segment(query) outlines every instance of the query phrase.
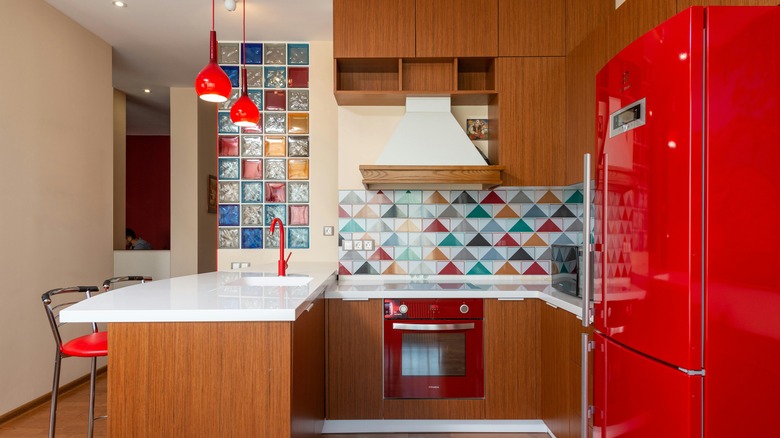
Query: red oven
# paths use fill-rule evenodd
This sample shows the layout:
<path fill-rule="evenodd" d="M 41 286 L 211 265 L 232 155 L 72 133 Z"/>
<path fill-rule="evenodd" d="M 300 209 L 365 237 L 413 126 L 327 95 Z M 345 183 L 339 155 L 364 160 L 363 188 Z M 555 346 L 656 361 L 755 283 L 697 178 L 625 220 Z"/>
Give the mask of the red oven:
<path fill-rule="evenodd" d="M 484 398 L 483 311 L 483 299 L 384 299 L 384 398 L 440 399 L 445 398 Z"/>

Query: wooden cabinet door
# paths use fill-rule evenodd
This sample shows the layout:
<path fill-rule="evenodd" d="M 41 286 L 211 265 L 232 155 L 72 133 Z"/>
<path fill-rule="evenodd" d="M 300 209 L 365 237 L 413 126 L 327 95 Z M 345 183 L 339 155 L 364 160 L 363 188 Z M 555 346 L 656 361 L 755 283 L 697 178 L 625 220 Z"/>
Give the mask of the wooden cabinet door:
<path fill-rule="evenodd" d="M 632 42 L 664 21 L 676 14 L 677 8 L 676 0 L 632 0 L 626 2 L 611 15 L 607 22 L 607 45 L 608 59 L 610 59 Z"/>
<path fill-rule="evenodd" d="M 292 376 L 291 437 L 312 437 L 316 435 L 317 424 L 325 418 L 325 321 L 327 300 L 320 298 L 292 324 Z"/>
<path fill-rule="evenodd" d="M 576 320 L 574 316 L 565 311 L 551 306 L 546 303 L 542 305 L 540 327 L 541 337 L 541 416 L 550 430 L 559 438 L 572 436 L 569 429 L 569 415 L 572 397 L 571 390 L 572 371 L 571 356 L 571 342 L 578 332 L 574 332 L 569 320 L 569 315 Z"/>
<path fill-rule="evenodd" d="M 383 311 L 381 298 L 363 301 L 352 301 L 333 299 L 328 302 L 327 345 L 327 419 L 383 419 L 383 340 L 382 335 Z"/>
<path fill-rule="evenodd" d="M 565 0 L 499 0 L 499 56 L 562 56 L 566 55 L 565 46 Z"/>
<path fill-rule="evenodd" d="M 498 0 L 416 0 L 416 24 L 415 28 L 417 57 L 494 57 L 498 55 Z"/>
<path fill-rule="evenodd" d="M 596 28 L 605 26 L 606 20 L 610 14 L 614 12 L 614 0 L 566 0 L 566 47 L 567 55 L 573 50 Z"/>
<path fill-rule="evenodd" d="M 485 419 L 538 419 L 540 415 L 539 405 L 540 391 L 540 363 L 539 320 L 540 300 L 532 299 L 517 301 L 501 301 L 494 299 L 486 299 L 484 312 L 485 348 Z"/>
<path fill-rule="evenodd" d="M 334 58 L 347 57 L 415 57 L 415 0 L 333 0 L 333 28 Z"/>
<path fill-rule="evenodd" d="M 566 158 L 565 141 L 566 132 L 565 107 L 565 59 L 560 57 L 509 58 L 496 59 L 496 86 L 498 93 L 498 104 L 489 106 L 489 117 L 492 121 L 490 149 L 498 149 L 498 164 L 506 166 L 503 176 L 504 186 L 564 185 Z"/>

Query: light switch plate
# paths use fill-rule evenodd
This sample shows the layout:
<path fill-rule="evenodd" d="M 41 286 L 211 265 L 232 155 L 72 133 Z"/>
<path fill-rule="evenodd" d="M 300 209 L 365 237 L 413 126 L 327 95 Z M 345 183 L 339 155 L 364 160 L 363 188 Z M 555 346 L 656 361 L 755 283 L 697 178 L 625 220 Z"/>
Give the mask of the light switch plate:
<path fill-rule="evenodd" d="M 334 234 L 334 226 L 324 226 L 323 229 L 323 235 L 326 236 L 333 236 Z"/>
<path fill-rule="evenodd" d="M 361 240 L 354 240 L 353 243 L 354 250 L 363 250 L 363 241 Z"/>
<path fill-rule="evenodd" d="M 353 241 L 349 240 L 343 240 L 342 243 L 342 248 L 344 251 L 348 251 L 353 250 Z"/>
<path fill-rule="evenodd" d="M 372 251 L 374 248 L 374 241 L 372 240 L 366 240 L 364 241 L 363 242 L 363 246 L 364 250 L 368 251 Z"/>

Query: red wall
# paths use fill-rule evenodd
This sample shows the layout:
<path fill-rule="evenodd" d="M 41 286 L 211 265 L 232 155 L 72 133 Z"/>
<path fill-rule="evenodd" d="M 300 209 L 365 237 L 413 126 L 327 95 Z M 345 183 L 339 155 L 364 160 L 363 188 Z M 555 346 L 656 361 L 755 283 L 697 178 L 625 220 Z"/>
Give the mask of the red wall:
<path fill-rule="evenodd" d="M 170 249 L 170 136 L 126 136 L 126 226 L 134 230 L 136 234 L 151 243 L 153 249 Z"/>

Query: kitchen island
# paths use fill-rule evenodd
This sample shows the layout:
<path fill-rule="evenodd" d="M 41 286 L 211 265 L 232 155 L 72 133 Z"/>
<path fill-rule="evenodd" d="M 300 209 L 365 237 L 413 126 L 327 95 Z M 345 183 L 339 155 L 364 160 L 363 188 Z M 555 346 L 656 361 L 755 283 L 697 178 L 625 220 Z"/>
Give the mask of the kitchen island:
<path fill-rule="evenodd" d="M 258 272 L 217 272 L 181 277 L 121 288 L 80 303 L 62 312 L 62 322 L 107 322 L 109 331 L 108 414 L 108 432 L 110 437 L 159 436 L 281 437 L 318 435 L 324 419 L 324 334 L 325 314 L 323 293 L 336 279 L 333 264 L 300 263 L 290 268 L 288 280 L 278 280 L 273 266 Z"/>

